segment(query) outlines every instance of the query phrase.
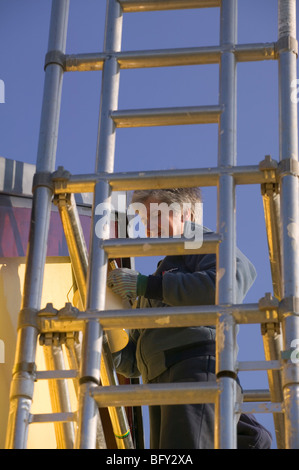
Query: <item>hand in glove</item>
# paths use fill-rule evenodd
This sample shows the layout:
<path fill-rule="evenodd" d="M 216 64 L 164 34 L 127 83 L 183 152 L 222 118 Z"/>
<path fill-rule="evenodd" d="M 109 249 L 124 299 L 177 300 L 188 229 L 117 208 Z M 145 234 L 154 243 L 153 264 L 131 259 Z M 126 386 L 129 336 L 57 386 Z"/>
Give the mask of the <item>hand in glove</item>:
<path fill-rule="evenodd" d="M 125 300 L 135 300 L 138 295 L 144 295 L 146 290 L 147 282 L 148 277 L 143 275 L 136 271 L 131 269 L 125 268 L 119 268 L 109 272 L 107 278 L 107 286 L 111 288 L 113 292 L 121 296 Z"/>

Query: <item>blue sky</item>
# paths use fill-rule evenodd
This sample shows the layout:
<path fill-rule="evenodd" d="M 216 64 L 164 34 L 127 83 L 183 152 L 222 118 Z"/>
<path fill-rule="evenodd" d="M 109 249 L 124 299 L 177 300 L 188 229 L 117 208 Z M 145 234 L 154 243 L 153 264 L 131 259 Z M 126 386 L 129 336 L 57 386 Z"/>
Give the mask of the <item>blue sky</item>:
<path fill-rule="evenodd" d="M 0 105 L 1 127 L 0 156 L 34 164 L 36 159 L 44 78 L 43 64 L 47 47 L 51 0 L 0 0 L 0 78 L 5 83 L 5 103 Z M 117 129 L 116 141 L 115 171 L 197 168 L 217 165 L 218 132 L 217 124 L 153 128 Z M 237 165 L 256 165 L 268 154 L 278 161 L 278 65 L 276 61 L 238 63 L 237 142 Z M 120 78 L 119 109 L 206 105 L 218 105 L 218 65 L 122 70 Z M 101 72 L 69 72 L 64 77 L 56 166 L 62 165 L 73 174 L 94 172 L 101 82 Z M 122 50 L 151 49 L 219 45 L 219 9 L 200 9 L 128 14 L 124 14 Z M 262 200 L 259 185 L 237 187 L 237 246 L 251 259 L 257 270 L 257 280 L 245 299 L 246 302 L 256 302 L 267 292 L 272 292 Z M 73 54 L 83 52 L 101 52 L 103 47 L 106 2 L 102 0 L 71 0 L 66 53 Z M 238 14 L 238 43 L 276 42 L 277 38 L 277 0 L 240 0 Z M 239 340 L 239 360 L 258 360 L 264 358 L 259 325 L 240 327 Z M 216 230 L 216 188 L 203 189 L 204 202 L 204 225 Z M 261 372 L 240 373 L 243 388 L 267 388 L 266 374 Z M 153 272 L 157 260 L 138 258 L 135 267 L 145 274 Z M 259 415 L 259 419 L 274 433 L 271 415 Z"/>

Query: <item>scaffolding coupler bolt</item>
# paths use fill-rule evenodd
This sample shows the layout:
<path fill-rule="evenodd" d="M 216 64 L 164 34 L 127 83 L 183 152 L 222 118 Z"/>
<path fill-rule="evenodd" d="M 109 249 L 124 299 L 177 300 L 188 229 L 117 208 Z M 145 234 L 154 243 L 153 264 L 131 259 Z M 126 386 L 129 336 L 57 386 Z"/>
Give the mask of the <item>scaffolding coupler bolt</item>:
<path fill-rule="evenodd" d="M 38 316 L 41 317 L 43 316 L 50 317 L 48 316 L 52 317 L 57 316 L 58 310 L 54 308 L 52 303 L 47 303 L 45 308 L 39 311 Z"/>
<path fill-rule="evenodd" d="M 39 344 L 42 346 L 60 346 L 66 342 L 66 335 L 65 333 L 57 332 L 49 333 L 42 333 L 40 336 L 39 340 Z"/>
<path fill-rule="evenodd" d="M 71 175 L 71 174 L 69 171 L 65 170 L 63 166 L 59 166 L 56 171 L 52 173 L 51 177 L 52 183 L 54 186 L 54 187 L 58 186 L 60 188 L 66 188 L 66 184 L 69 179 Z"/>
<path fill-rule="evenodd" d="M 277 161 L 272 159 L 270 155 L 266 155 L 264 159 L 259 164 L 259 170 L 263 172 L 265 177 L 265 179 L 269 180 L 269 183 L 274 184 L 276 184 L 277 175 L 276 174 L 278 166 L 278 162 Z"/>
<path fill-rule="evenodd" d="M 278 310 L 279 306 L 279 302 L 277 298 L 272 296 L 272 294 L 267 292 L 264 297 L 262 297 L 259 301 L 259 310 Z"/>
<path fill-rule="evenodd" d="M 69 302 L 64 304 L 66 305 L 61 309 L 59 310 L 58 315 L 59 319 L 69 319 L 76 318 L 79 312 L 79 310 L 70 303 Z"/>
<path fill-rule="evenodd" d="M 264 311 L 268 311 L 272 313 L 273 315 L 273 311 L 274 311 L 278 312 L 279 306 L 279 302 L 277 298 L 273 297 L 271 293 L 265 293 L 265 296 L 259 300 L 259 310 Z M 268 323 L 262 323 L 261 326 L 261 331 L 262 335 L 266 334 L 267 333 L 271 330 L 278 334 L 280 333 L 280 326 L 278 322 L 278 313 L 277 313 L 276 317 L 276 320 L 274 316 L 273 321 L 274 322 Z"/>

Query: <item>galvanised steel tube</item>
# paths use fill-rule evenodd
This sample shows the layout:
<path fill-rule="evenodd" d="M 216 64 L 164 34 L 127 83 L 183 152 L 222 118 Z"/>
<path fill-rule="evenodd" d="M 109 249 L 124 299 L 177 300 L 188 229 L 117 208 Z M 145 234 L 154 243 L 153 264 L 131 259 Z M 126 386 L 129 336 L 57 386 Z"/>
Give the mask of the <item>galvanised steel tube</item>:
<path fill-rule="evenodd" d="M 201 47 L 183 48 L 118 52 L 116 56 L 121 69 L 129 69 L 155 67 L 184 66 L 189 65 L 212 64 L 220 63 L 221 54 L 221 50 L 219 46 Z M 77 54 L 65 55 L 65 72 L 97 71 L 102 70 L 106 55 L 102 53 L 83 53 Z M 276 59 L 275 43 L 258 43 L 256 44 L 248 44 L 236 45 L 235 52 L 237 61 L 242 62 L 251 61 L 272 60 Z"/>
<path fill-rule="evenodd" d="M 15 359 L 15 371 L 12 382 L 10 401 L 10 410 L 6 444 L 6 448 L 22 448 L 26 446 L 29 417 L 33 393 L 34 373 L 30 369 L 35 361 L 35 357 L 37 337 L 37 328 L 26 326 L 18 330 L 18 346 Z M 24 294 L 22 304 L 22 308 L 40 309 L 44 268 L 47 246 L 48 230 L 50 217 L 52 192 L 48 187 L 40 185 L 34 192 L 32 210 L 29 248 L 26 267 Z M 46 67 L 45 75 L 44 92 L 36 169 L 37 173 L 44 172 L 53 172 L 55 164 L 63 72 L 62 65 L 52 63 Z M 65 53 L 69 5 L 69 0 L 53 0 L 52 5 L 51 19 L 48 46 L 48 51 L 56 50 Z"/>
<path fill-rule="evenodd" d="M 62 332 L 71 331 L 79 331 L 83 329 L 83 324 L 85 320 L 97 319 L 105 330 L 125 328 L 127 329 L 136 328 L 150 328 L 202 326 L 216 325 L 220 314 L 224 316 L 227 311 L 231 311 L 236 323 L 240 324 L 279 323 L 279 315 L 276 309 L 260 310 L 258 304 L 241 304 L 243 305 L 227 306 L 217 306 L 168 307 L 165 312 L 161 312 L 161 309 L 143 309 L 115 310 L 84 312 L 78 312 L 76 315 L 65 318 L 49 316 L 40 317 L 39 324 L 39 329 L 43 332 L 56 331 L 58 330 Z"/>
<path fill-rule="evenodd" d="M 187 107 L 164 108 L 150 109 L 145 109 L 123 110 L 112 112 L 112 118 L 117 128 L 142 127 L 162 126 L 177 125 L 204 124 L 218 123 L 222 109 L 218 106 L 191 106 Z"/>
<path fill-rule="evenodd" d="M 220 67 L 220 106 L 224 108 L 220 118 L 219 135 L 219 144 L 218 166 L 222 168 L 234 166 L 236 162 L 236 59 L 234 53 L 234 46 L 237 41 L 237 0 L 223 0 L 221 6 L 220 42 L 222 53 Z M 236 337 L 236 326 L 233 316 L 229 313 L 220 316 L 216 332 L 216 352 L 217 376 L 221 390 L 216 408 L 216 418 L 219 424 L 216 428 L 215 437 L 215 447 L 222 448 L 236 448 L 236 418 L 235 414 L 236 390 L 235 373 Z M 217 231 L 223 238 L 218 250 L 217 263 L 217 282 L 216 303 L 230 305 L 235 303 L 236 242 L 235 225 L 235 185 L 233 175 L 220 175 L 218 186 Z"/>
<path fill-rule="evenodd" d="M 133 172 L 122 172 L 110 174 L 99 174 L 71 175 L 66 181 L 53 181 L 55 194 L 75 193 L 86 192 L 93 192 L 96 182 L 100 180 L 105 180 L 109 181 L 111 186 L 114 191 L 125 191 L 137 189 L 173 188 L 184 185 L 185 187 L 202 186 L 217 186 L 219 177 L 221 173 L 229 174 L 234 176 L 235 184 L 259 184 L 276 182 L 276 176 L 274 171 L 272 176 L 265 175 L 260 169 L 258 165 L 250 165 L 246 166 L 239 166 L 231 168 L 223 168 L 220 170 L 216 167 L 192 169 L 172 170 L 157 170 Z"/>
<path fill-rule="evenodd" d="M 91 387 L 93 383 L 99 383 L 100 378 L 101 350 L 103 333 L 100 324 L 96 321 L 89 321 L 86 325 L 84 339 L 82 359 L 80 375 L 81 379 L 79 402 L 79 426 L 76 443 L 76 447 L 81 449 L 94 448 L 96 440 L 96 404 L 92 397 L 84 389 Z M 119 67 L 117 61 L 112 55 L 107 57 L 102 71 L 102 84 L 96 159 L 96 172 L 112 172 L 114 165 L 115 141 L 115 127 L 109 113 L 117 108 L 119 87 Z M 107 267 L 107 256 L 104 250 L 100 248 L 101 238 L 109 237 L 109 229 L 98 238 L 95 232 L 96 225 L 99 221 L 98 213 L 104 203 L 109 203 L 111 199 L 111 191 L 108 181 L 99 181 L 95 186 L 92 223 L 89 263 L 87 282 L 87 299 L 86 308 L 105 310 L 105 302 Z M 122 20 L 122 9 L 117 0 L 108 0 L 107 4 L 104 49 L 104 53 L 117 52 L 121 49 Z M 104 213 L 100 214 L 100 222 Z"/>
<path fill-rule="evenodd" d="M 144 238 L 134 239 L 130 238 L 103 240 L 99 246 L 103 247 L 107 253 L 109 258 L 147 256 L 172 255 L 202 253 L 214 253 L 217 251 L 217 247 L 221 240 L 218 234 L 209 233 L 204 234 L 202 243 L 194 241 L 194 246 L 185 246 L 185 243 L 188 243 L 188 239 L 184 237 L 180 239 L 153 238 L 151 239 Z"/>
<path fill-rule="evenodd" d="M 90 390 L 91 395 L 96 399 L 99 406 L 107 406 L 117 404 L 124 404 L 124 406 L 141 405 L 181 404 L 208 403 L 214 403 L 219 392 L 219 387 L 216 382 L 191 382 L 185 383 L 168 383 L 154 384 L 132 385 L 126 385 L 103 387 L 92 387 Z"/>
<path fill-rule="evenodd" d="M 280 231 L 279 225 L 280 217 L 280 195 L 276 184 L 268 185 L 266 184 L 262 186 L 262 194 L 267 235 L 269 256 L 271 270 L 273 290 L 274 296 L 281 301 L 281 254 Z M 268 325 L 263 324 L 261 328 L 265 355 L 266 360 L 271 360 L 279 359 L 282 349 L 282 336 L 280 332 L 280 326 L 272 324 Z M 275 370 L 268 372 L 268 381 L 271 394 L 271 402 L 283 402 L 282 382 L 281 370 L 275 371 Z M 284 448 L 285 444 L 284 419 L 284 415 L 280 413 L 274 413 L 273 418 L 275 427 L 277 447 Z"/>
<path fill-rule="evenodd" d="M 221 0 L 119 0 L 124 12 L 136 12 L 153 11 L 164 10 L 177 9 L 198 8 L 219 7 Z"/>
<path fill-rule="evenodd" d="M 282 323 L 284 336 L 283 341 L 284 350 L 290 350 L 293 340 L 298 341 L 299 335 L 299 323 L 298 308 L 292 305 L 299 296 L 299 250 L 298 246 L 299 224 L 298 202 L 299 198 L 298 183 L 298 175 L 292 171 L 292 164 L 298 164 L 298 131 L 297 100 L 292 95 L 292 85 L 298 88 L 297 79 L 297 60 L 295 48 L 296 44 L 296 0 L 278 0 L 278 43 L 279 65 L 279 123 L 280 157 L 281 164 L 286 164 L 288 169 L 281 174 L 281 218 L 282 262 L 283 298 L 289 299 L 290 304 Z M 285 405 L 286 448 L 299 448 L 299 365 L 289 360 L 283 366 L 283 389 Z"/>

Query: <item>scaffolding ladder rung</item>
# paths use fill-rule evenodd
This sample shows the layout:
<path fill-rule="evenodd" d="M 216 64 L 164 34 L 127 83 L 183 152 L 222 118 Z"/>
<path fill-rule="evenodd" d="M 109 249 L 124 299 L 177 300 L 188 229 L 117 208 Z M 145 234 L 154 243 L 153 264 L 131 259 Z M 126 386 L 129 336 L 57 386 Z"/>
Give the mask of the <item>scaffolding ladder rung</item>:
<path fill-rule="evenodd" d="M 271 401 L 270 391 L 266 389 L 262 390 L 254 390 L 256 389 L 250 390 L 244 390 L 243 395 L 243 402 L 262 402 Z"/>
<path fill-rule="evenodd" d="M 266 370 L 277 370 L 281 369 L 282 365 L 280 361 L 278 360 L 270 360 L 266 361 L 242 361 L 238 362 L 237 367 L 238 371 L 248 371 L 261 370 L 259 371 Z"/>
<path fill-rule="evenodd" d="M 76 370 L 49 370 L 45 371 L 37 371 L 36 374 L 36 379 L 39 380 L 50 380 L 54 379 L 58 380 L 63 379 L 70 379 L 77 378 L 78 376 L 78 371 Z"/>
<path fill-rule="evenodd" d="M 185 9 L 205 8 L 220 7 L 221 1 L 219 0 L 118 0 L 122 8 L 124 13 L 139 12 L 158 11 L 162 10 Z"/>
<path fill-rule="evenodd" d="M 220 64 L 221 54 L 223 50 L 227 51 L 227 47 L 223 49 L 219 46 L 206 46 L 204 47 L 174 48 L 170 49 L 122 51 L 115 54 L 121 69 L 128 69 L 158 67 L 199 65 Z M 235 45 L 232 49 L 236 56 L 238 62 L 273 60 L 277 58 L 275 43 L 270 41 L 269 43 L 252 43 Z M 83 65 L 84 55 L 78 57 L 79 64 Z M 99 57 L 100 60 L 104 60 L 104 57 Z M 71 66 L 71 60 L 68 65 Z"/>
<path fill-rule="evenodd" d="M 154 50 L 124 51 L 112 54 L 116 58 L 121 69 L 132 69 L 162 67 L 179 66 L 198 65 L 219 64 L 222 50 L 220 46 L 208 46 L 204 47 L 179 48 Z M 112 56 L 104 53 L 81 53 L 77 54 L 70 54 L 65 56 L 65 71 L 68 72 L 98 71 L 102 70 L 106 58 Z M 234 51 L 238 62 L 273 60 L 277 57 L 275 47 L 275 43 L 256 43 L 254 44 L 243 44 L 234 46 Z"/>
<path fill-rule="evenodd" d="M 68 422 L 75 422 L 77 419 L 77 413 L 75 412 L 63 412 L 61 413 L 51 413 L 31 414 L 30 417 L 30 423 L 43 423 Z"/>
<path fill-rule="evenodd" d="M 182 107 L 147 109 L 119 110 L 111 112 L 111 116 L 117 128 L 151 127 L 156 126 L 186 125 L 203 124 L 218 124 L 221 112 L 221 107 L 216 105 L 211 106 L 190 106 Z"/>
<path fill-rule="evenodd" d="M 213 382 L 189 383 L 162 384 L 129 385 L 111 386 L 97 386 L 90 388 L 90 393 L 100 407 L 113 406 L 132 406 L 151 405 L 172 404 L 215 403 L 219 392 L 217 383 Z"/>
<path fill-rule="evenodd" d="M 106 252 L 109 258 L 128 257 L 138 257 L 166 255 L 199 254 L 207 254 L 216 253 L 217 247 L 222 238 L 217 234 L 212 233 L 203 235 L 203 242 L 192 241 L 185 238 L 177 239 L 176 238 L 170 239 L 141 238 L 135 239 L 132 238 L 128 239 L 123 238 L 117 239 L 102 240 L 100 245 Z"/>
<path fill-rule="evenodd" d="M 109 174 L 96 174 L 70 175 L 68 179 L 62 180 L 57 180 L 53 179 L 55 194 L 93 192 L 95 184 L 101 179 L 108 180 L 113 191 L 126 191 L 144 189 L 153 189 L 202 186 L 203 187 L 216 186 L 220 175 L 225 174 L 233 174 L 236 185 L 252 184 L 275 183 L 276 179 L 275 171 L 271 174 L 262 172 L 258 165 L 249 165 L 247 166 L 237 166 L 229 168 L 215 168 L 217 167 L 173 170 L 124 172 Z"/>
<path fill-rule="evenodd" d="M 82 330 L 86 321 L 98 319 L 104 330 L 121 329 L 140 329 L 156 327 L 158 328 L 198 326 L 205 326 L 216 325 L 220 314 L 230 313 L 237 324 L 252 324 L 269 323 L 273 324 L 278 322 L 278 313 L 275 309 L 264 310 L 260 310 L 258 304 L 240 304 L 226 307 L 217 305 L 207 306 L 169 307 L 166 309 L 162 308 L 142 309 L 128 309 L 78 312 L 73 317 L 65 318 L 59 316 L 59 312 L 55 317 L 47 316 L 46 312 L 39 319 L 39 328 L 41 332 L 45 331 L 50 332 L 61 331 L 61 332 Z"/>
<path fill-rule="evenodd" d="M 243 403 L 238 407 L 240 412 L 243 413 L 249 413 L 247 414 L 256 413 L 281 413 L 285 410 L 284 409 L 281 403 L 275 403 L 263 402 L 252 405 L 252 403 Z"/>

